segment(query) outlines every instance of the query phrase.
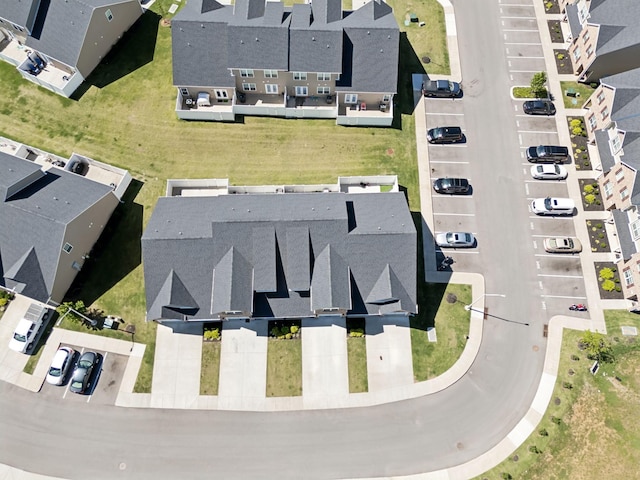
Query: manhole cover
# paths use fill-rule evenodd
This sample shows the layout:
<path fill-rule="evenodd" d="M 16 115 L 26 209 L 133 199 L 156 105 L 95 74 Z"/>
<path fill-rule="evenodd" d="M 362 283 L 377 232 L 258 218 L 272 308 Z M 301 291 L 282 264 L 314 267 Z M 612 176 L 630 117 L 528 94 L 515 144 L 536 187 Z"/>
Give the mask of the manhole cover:
<path fill-rule="evenodd" d="M 426 64 L 429 64 L 431 61 L 430 57 L 426 56 L 423 56 L 422 58 L 422 62 Z"/>
<path fill-rule="evenodd" d="M 559 397 L 555 397 L 554 402 L 555 405 L 560 405 L 561 403 L 561 399 Z"/>
<path fill-rule="evenodd" d="M 464 449 L 464 447 L 463 443 L 459 442 L 458 442 L 456 446 L 458 450 L 460 450 Z"/>
<path fill-rule="evenodd" d="M 451 293 L 447 293 L 446 299 L 448 303 L 452 304 L 457 302 L 457 297 L 455 294 Z"/>
<path fill-rule="evenodd" d="M 512 458 L 513 461 L 516 462 L 519 460 L 519 456 L 518 455 L 514 455 Z"/>
<path fill-rule="evenodd" d="M 533 351 L 535 352 L 539 351 L 539 346 L 535 345 L 532 348 Z"/>

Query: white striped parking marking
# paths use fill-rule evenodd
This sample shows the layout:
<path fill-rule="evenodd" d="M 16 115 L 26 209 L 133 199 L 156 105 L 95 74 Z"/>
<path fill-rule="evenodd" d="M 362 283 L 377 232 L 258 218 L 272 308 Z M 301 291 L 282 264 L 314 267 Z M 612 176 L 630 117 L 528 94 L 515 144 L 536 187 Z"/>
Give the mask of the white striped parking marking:
<path fill-rule="evenodd" d="M 543 277 L 562 278 L 578 278 L 580 279 L 585 278 L 581 275 L 564 275 L 544 274 L 538 274 L 539 277 Z"/>

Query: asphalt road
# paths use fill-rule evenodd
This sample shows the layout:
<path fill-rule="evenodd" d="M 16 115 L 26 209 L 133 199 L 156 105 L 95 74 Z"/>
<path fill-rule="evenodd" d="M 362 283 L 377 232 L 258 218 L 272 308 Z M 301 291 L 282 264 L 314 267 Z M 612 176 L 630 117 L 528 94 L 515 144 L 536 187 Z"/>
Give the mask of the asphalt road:
<path fill-rule="evenodd" d="M 529 408 L 541 374 L 545 350 L 543 326 L 554 311 L 541 309 L 540 279 L 536 259 L 522 163 L 516 112 L 507 92 L 512 84 L 497 1 L 459 0 L 455 2 L 465 94 L 462 103 L 463 120 L 469 140 L 464 155 L 468 156 L 470 176 L 474 181 L 473 221 L 479 240 L 479 253 L 472 258 L 473 267 L 486 275 L 486 292 L 505 296 L 485 298 L 491 315 L 486 319 L 481 350 L 469 373 L 448 389 L 427 397 L 362 409 L 269 413 L 136 409 L 68 402 L 55 397 L 43 402 L 39 396 L 0 381 L 0 461 L 29 471 L 70 478 L 146 478 L 305 479 L 349 478 L 400 475 L 437 470 L 465 462 L 489 450 L 513 428 Z"/>

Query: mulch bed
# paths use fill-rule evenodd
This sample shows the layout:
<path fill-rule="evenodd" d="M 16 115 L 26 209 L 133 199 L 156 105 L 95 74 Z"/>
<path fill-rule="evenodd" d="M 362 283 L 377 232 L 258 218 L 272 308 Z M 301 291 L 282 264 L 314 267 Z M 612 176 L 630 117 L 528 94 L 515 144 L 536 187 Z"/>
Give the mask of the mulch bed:
<path fill-rule="evenodd" d="M 614 272 L 614 277 L 612 280 L 616 283 L 616 287 L 620 288 L 621 290 L 619 273 L 616 264 L 610 262 L 594 262 L 595 271 L 597 276 L 599 277 L 599 271 L 603 268 L 611 268 Z M 623 299 L 624 297 L 622 291 L 618 291 L 614 290 L 610 292 L 606 291 L 602 289 L 602 285 L 603 281 L 598 277 L 598 283 L 600 295 L 601 299 Z"/>
<path fill-rule="evenodd" d="M 598 182 L 594 179 L 579 179 L 579 183 L 582 196 L 582 201 L 583 207 L 585 211 L 603 211 L 604 207 L 602 204 L 602 198 L 599 190 L 599 186 Z M 592 195 L 595 197 L 595 201 L 591 203 L 586 202 L 587 195 Z M 589 192 L 585 191 L 585 186 Z M 588 187 L 589 184 L 592 188 L 592 189 Z"/>
<path fill-rule="evenodd" d="M 582 126 L 582 130 L 585 131 L 584 118 L 582 117 L 567 117 L 567 122 L 572 144 L 572 156 L 577 170 L 592 170 L 592 165 L 590 161 L 589 153 L 587 147 L 588 139 L 586 136 L 573 134 L 571 124 L 572 120 L 579 120 Z"/>
<path fill-rule="evenodd" d="M 558 73 L 559 74 L 573 74 L 573 69 L 571 61 L 568 54 L 567 50 L 563 49 L 554 49 L 554 56 Z"/>
<path fill-rule="evenodd" d="M 550 14 L 559 14 L 560 10 L 559 5 L 557 0 L 543 0 L 543 1 L 545 8 L 545 13 Z"/>
<path fill-rule="evenodd" d="M 564 43 L 564 39 L 561 27 L 561 22 L 558 20 L 549 20 L 547 21 L 552 43 Z"/>
<path fill-rule="evenodd" d="M 592 252 L 610 252 L 610 248 L 603 221 L 597 219 L 595 220 L 586 220 L 587 230 L 589 234 L 590 244 Z M 586 246 L 582 247 L 586 249 Z"/>

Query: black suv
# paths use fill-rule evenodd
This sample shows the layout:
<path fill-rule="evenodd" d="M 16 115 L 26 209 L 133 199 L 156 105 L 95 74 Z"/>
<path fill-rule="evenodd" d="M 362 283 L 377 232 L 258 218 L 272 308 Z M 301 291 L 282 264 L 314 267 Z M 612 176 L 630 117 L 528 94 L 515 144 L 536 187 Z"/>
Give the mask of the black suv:
<path fill-rule="evenodd" d="M 450 194 L 466 194 L 470 191 L 470 186 L 468 180 L 463 178 L 437 178 L 433 183 L 433 188 L 437 193 Z"/>
<path fill-rule="evenodd" d="M 525 101 L 523 104 L 523 109 L 525 114 L 536 115 L 555 115 L 556 109 L 552 101 L 546 100 L 536 100 L 532 101 Z"/>
<path fill-rule="evenodd" d="M 527 160 L 531 163 L 563 163 L 569 159 L 569 148 L 561 146 L 540 145 L 538 146 L 530 146 L 526 152 Z"/>
<path fill-rule="evenodd" d="M 428 130 L 427 135 L 427 139 L 429 143 L 454 143 L 463 141 L 464 136 L 460 127 L 454 126 L 450 126 L 448 127 L 439 127 Z"/>

